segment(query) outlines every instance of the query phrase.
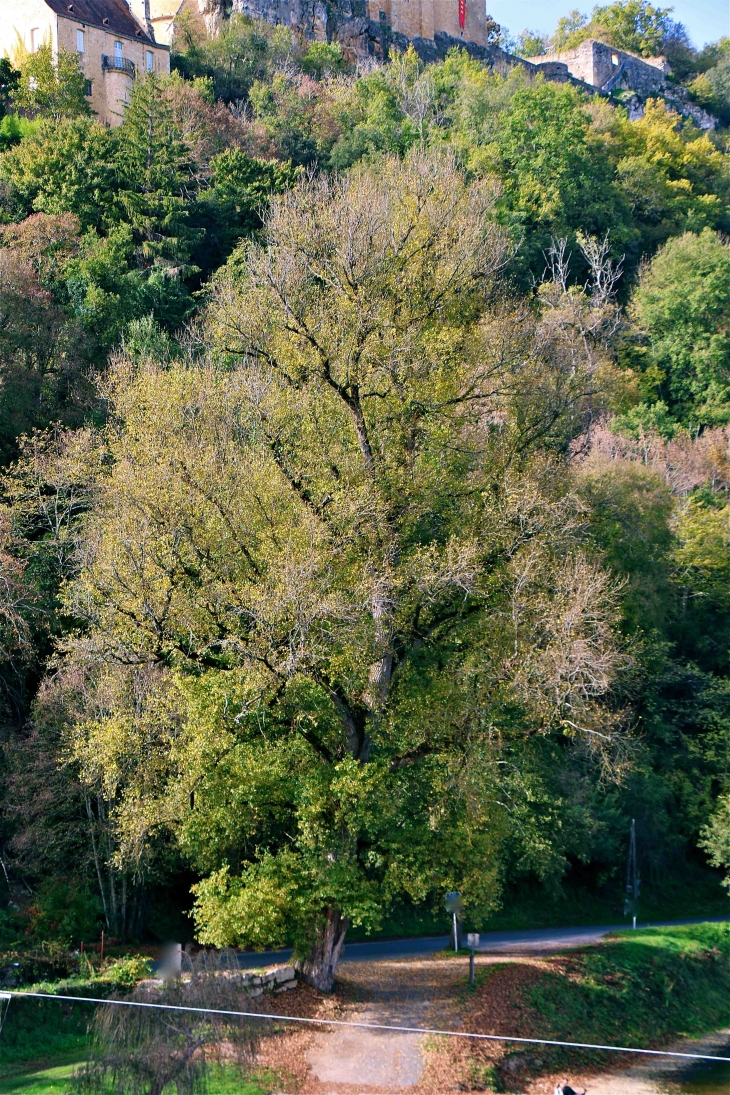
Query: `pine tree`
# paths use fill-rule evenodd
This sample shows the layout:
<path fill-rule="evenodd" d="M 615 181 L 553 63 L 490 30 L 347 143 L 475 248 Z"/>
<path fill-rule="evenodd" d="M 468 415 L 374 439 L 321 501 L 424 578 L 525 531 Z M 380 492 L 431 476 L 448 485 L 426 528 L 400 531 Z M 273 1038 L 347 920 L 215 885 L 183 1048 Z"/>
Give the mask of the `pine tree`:
<path fill-rule="evenodd" d="M 183 273 L 199 234 L 189 225 L 189 208 L 195 197 L 196 186 L 190 152 L 177 130 L 161 81 L 151 74 L 136 86 L 119 132 L 118 168 L 121 185 L 119 199 L 134 233 L 138 260 L 142 267 L 165 266 L 171 271 Z"/>

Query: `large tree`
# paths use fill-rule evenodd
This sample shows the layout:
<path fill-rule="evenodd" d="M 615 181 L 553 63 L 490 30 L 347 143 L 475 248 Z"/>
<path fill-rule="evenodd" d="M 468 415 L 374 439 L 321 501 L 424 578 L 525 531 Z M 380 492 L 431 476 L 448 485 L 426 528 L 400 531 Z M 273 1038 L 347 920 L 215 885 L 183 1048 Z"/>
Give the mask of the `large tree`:
<path fill-rule="evenodd" d="M 124 848 L 140 851 L 159 827 L 170 826 L 204 880 L 197 888 L 198 937 L 213 944 L 295 942 L 307 979 L 329 990 L 350 922 L 375 927 L 391 900 L 459 889 L 476 919 L 495 904 L 505 811 L 500 804 L 500 749 L 537 733 L 598 743 L 610 737 L 617 718 L 604 702 L 620 660 L 611 631 L 617 590 L 580 548 L 581 512 L 562 477 L 562 452 L 595 403 L 600 356 L 586 350 L 601 326 L 582 315 L 607 309 L 603 289 L 590 301 L 557 285 L 544 294 L 544 311 L 508 307 L 497 291 L 507 246 L 492 217 L 495 197 L 490 184 L 466 181 L 450 158 L 420 154 L 336 181 L 308 181 L 274 203 L 263 246 L 242 246 L 218 279 L 206 323 L 213 359 L 171 365 L 119 363 L 109 391 L 112 413 L 93 512 L 86 526 L 83 571 L 69 591 L 68 610 L 87 625 L 68 649 L 66 672 L 77 697 L 80 669 L 90 704 L 75 720 L 69 742 L 88 784 L 102 784 L 115 809 Z"/>

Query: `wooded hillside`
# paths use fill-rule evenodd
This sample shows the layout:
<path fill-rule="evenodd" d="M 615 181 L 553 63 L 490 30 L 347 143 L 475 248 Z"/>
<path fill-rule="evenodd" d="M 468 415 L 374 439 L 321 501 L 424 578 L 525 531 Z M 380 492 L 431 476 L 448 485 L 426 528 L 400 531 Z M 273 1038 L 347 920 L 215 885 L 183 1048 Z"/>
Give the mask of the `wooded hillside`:
<path fill-rule="evenodd" d="M 48 48 L 0 67 L 0 851 L 0 941 L 170 938 L 260 947 L 294 943 L 311 983 L 328 988 L 347 932 L 400 931 L 437 923 L 446 891 L 461 891 L 469 925 L 623 915 L 628 832 L 635 818 L 643 911 L 699 915 L 723 910 L 722 876 L 730 867 L 730 181 L 730 39 L 696 52 L 672 21 L 646 23 L 648 5 L 626 0 L 595 11 L 589 30 L 621 48 L 674 50 L 677 78 L 721 123 L 705 133 L 654 98 L 635 122 L 620 103 L 515 71 L 502 78 L 460 49 L 425 67 L 412 50 L 356 72 L 333 43 L 299 41 L 290 31 L 233 15 L 213 40 L 179 26 L 171 76 L 139 78 L 121 126 L 108 130 L 90 115 L 75 58 Z M 557 45 L 579 41 L 586 27 L 561 21 Z"/>

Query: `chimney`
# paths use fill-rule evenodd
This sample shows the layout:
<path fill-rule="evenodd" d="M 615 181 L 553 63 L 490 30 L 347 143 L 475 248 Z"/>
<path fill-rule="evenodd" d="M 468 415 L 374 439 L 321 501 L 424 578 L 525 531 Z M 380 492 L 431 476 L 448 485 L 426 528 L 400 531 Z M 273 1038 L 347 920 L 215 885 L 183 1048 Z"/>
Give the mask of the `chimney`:
<path fill-rule="evenodd" d="M 150 0 L 127 0 L 131 13 L 137 22 L 147 34 L 150 38 L 154 40 L 154 30 L 152 26 L 150 15 Z"/>

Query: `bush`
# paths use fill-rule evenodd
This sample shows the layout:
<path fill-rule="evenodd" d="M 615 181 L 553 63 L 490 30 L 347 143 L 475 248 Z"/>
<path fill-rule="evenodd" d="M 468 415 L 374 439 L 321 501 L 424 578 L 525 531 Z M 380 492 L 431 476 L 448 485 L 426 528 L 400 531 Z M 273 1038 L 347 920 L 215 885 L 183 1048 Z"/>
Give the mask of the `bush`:
<path fill-rule="evenodd" d="M 6 114 L 0 122 L 0 152 L 4 152 L 14 145 L 19 143 L 23 138 L 36 132 L 41 122 L 14 114 Z"/>
<path fill-rule="evenodd" d="M 102 907 L 99 898 L 82 883 L 57 879 L 50 880 L 39 888 L 36 900 L 29 911 L 29 928 L 34 938 L 55 941 L 68 945 L 85 940 L 90 941 L 98 938 L 101 930 Z"/>

